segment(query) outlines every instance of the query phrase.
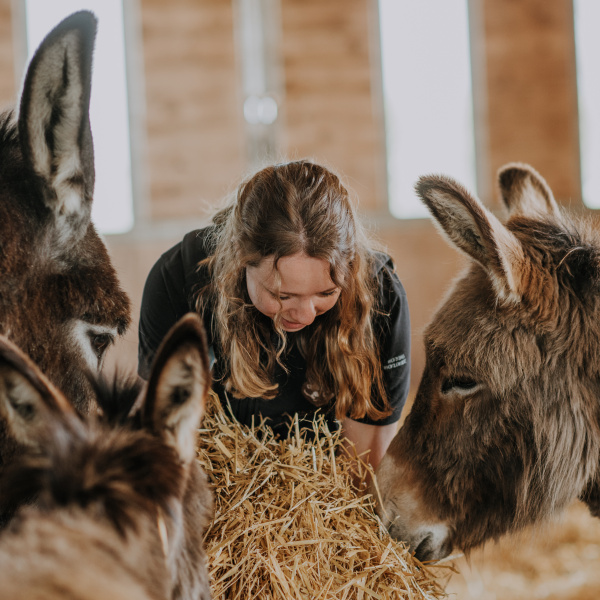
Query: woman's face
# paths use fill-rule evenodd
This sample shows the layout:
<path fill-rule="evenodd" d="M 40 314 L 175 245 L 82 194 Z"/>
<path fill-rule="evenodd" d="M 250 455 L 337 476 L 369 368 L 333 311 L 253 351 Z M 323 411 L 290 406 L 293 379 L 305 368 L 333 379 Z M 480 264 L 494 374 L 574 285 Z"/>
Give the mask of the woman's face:
<path fill-rule="evenodd" d="M 280 310 L 282 327 L 287 332 L 296 332 L 311 324 L 316 317 L 331 309 L 338 300 L 341 290 L 332 280 L 329 273 L 330 266 L 325 260 L 309 257 L 303 254 L 296 254 L 279 259 L 277 269 L 281 283 L 279 290 L 280 305 L 278 300 L 273 257 L 266 257 L 255 267 L 246 267 L 246 278 L 248 291 L 251 301 L 260 312 L 272 319 Z"/>

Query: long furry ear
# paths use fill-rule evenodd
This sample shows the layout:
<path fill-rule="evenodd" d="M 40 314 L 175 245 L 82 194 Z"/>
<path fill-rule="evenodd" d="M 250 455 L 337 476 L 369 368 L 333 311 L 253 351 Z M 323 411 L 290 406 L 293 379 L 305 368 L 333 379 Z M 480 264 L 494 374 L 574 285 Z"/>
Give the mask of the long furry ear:
<path fill-rule="evenodd" d="M 420 177 L 416 185 L 417 193 L 428 208 L 442 231 L 451 243 L 482 265 L 488 272 L 499 298 L 519 301 L 521 292 L 521 279 L 520 275 L 525 259 L 523 249 L 520 243 L 512 233 L 489 211 L 460 184 L 451 178 L 439 175 Z"/>
<path fill-rule="evenodd" d="M 500 168 L 498 172 L 498 182 L 501 196 L 509 212 L 510 216 L 519 215 L 537 217 L 548 215 L 555 217 L 560 217 L 560 211 L 550 188 L 543 177 L 529 165 L 522 163 L 509 163 Z"/>
<path fill-rule="evenodd" d="M 0 417 L 5 423 L 7 433 L 21 444 L 35 449 L 39 448 L 45 433 L 52 423 L 66 414 L 74 415 L 75 411 L 64 397 L 41 372 L 37 366 L 14 344 L 6 337 L 0 335 Z"/>
<path fill-rule="evenodd" d="M 44 203 L 54 217 L 57 243 L 77 242 L 85 233 L 89 224 L 94 181 L 93 145 L 89 120 L 89 109 L 93 51 L 97 26 L 95 17 L 90 11 L 81 11 L 69 16 L 47 35 L 34 55 L 27 70 L 21 97 L 18 126 L 23 154 L 40 184 Z"/>
<path fill-rule="evenodd" d="M 187 463 L 196 456 L 196 432 L 205 407 L 207 394 L 211 384 L 206 337 L 201 319 L 196 313 L 189 313 L 174 325 L 163 341 L 156 355 L 149 377 L 143 409 L 143 418 L 146 425 L 166 440 L 178 453 L 181 459 Z"/>

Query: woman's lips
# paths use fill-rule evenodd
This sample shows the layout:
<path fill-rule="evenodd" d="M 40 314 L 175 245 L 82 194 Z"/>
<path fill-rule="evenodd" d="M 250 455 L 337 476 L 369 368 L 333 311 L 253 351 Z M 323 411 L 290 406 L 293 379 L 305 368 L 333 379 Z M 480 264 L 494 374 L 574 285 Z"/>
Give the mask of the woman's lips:
<path fill-rule="evenodd" d="M 300 323 L 296 323 L 285 320 L 287 319 L 282 318 L 282 324 L 285 329 L 294 330 L 298 330 L 304 327 L 304 325 Z"/>

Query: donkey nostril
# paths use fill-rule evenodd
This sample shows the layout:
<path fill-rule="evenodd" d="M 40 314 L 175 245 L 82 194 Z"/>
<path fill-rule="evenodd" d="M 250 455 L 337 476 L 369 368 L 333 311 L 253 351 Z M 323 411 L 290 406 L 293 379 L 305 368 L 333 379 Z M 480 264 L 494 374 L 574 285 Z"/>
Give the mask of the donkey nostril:
<path fill-rule="evenodd" d="M 423 561 L 429 560 L 432 554 L 431 542 L 433 534 L 429 533 L 419 542 L 417 546 L 415 551 L 415 555 L 418 560 Z"/>
<path fill-rule="evenodd" d="M 428 529 L 422 537 L 418 538 L 410 545 L 414 552 L 417 559 L 423 562 L 428 561 L 437 561 L 442 559 L 449 555 L 453 547 L 453 542 L 447 531 L 438 530 L 435 526 L 433 529 Z"/>

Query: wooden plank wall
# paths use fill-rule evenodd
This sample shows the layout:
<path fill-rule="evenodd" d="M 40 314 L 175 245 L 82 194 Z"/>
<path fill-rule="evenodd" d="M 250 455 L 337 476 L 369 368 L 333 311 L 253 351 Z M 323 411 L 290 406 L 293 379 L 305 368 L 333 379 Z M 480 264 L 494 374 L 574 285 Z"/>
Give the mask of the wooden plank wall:
<path fill-rule="evenodd" d="M 178 0 L 172 3 L 161 0 L 141 0 L 141 20 L 145 74 L 147 157 L 147 175 L 150 186 L 148 219 L 153 222 L 168 219 L 184 219 L 206 213 L 204 202 L 214 202 L 231 190 L 244 166 L 244 143 L 234 39 L 232 3 L 219 0 Z"/>
<path fill-rule="evenodd" d="M 13 34 L 12 5 L 11 0 L 0 0 L 0 110 L 12 105 L 14 103 L 17 90 L 17 79 L 14 72 L 15 62 L 15 48 Z"/>
<path fill-rule="evenodd" d="M 478 150 L 485 158 L 479 172 L 489 203 L 493 205 L 497 199 L 493 194 L 495 173 L 500 166 L 508 162 L 521 161 L 531 163 L 548 181 L 558 199 L 570 203 L 578 203 L 581 199 L 573 11 L 572 0 L 539 0 L 513 1 L 475 0 L 471 13 L 475 23 L 475 33 L 472 37 L 472 53 L 480 69 L 475 71 L 475 101 L 479 105 L 480 119 L 476 126 L 484 133 L 485 141 Z M 478 55 L 485 57 L 483 62 L 477 60 Z"/>
<path fill-rule="evenodd" d="M 376 26 L 372 3 L 364 0 L 336 0 L 325 2 L 318 0 L 283 0 L 282 5 L 283 52 L 285 79 L 286 142 L 285 153 L 291 157 L 312 157 L 317 161 L 328 165 L 341 174 L 360 199 L 361 212 L 387 210 L 383 124 L 380 104 L 374 101 L 372 66 L 373 61 L 371 28 Z"/>

